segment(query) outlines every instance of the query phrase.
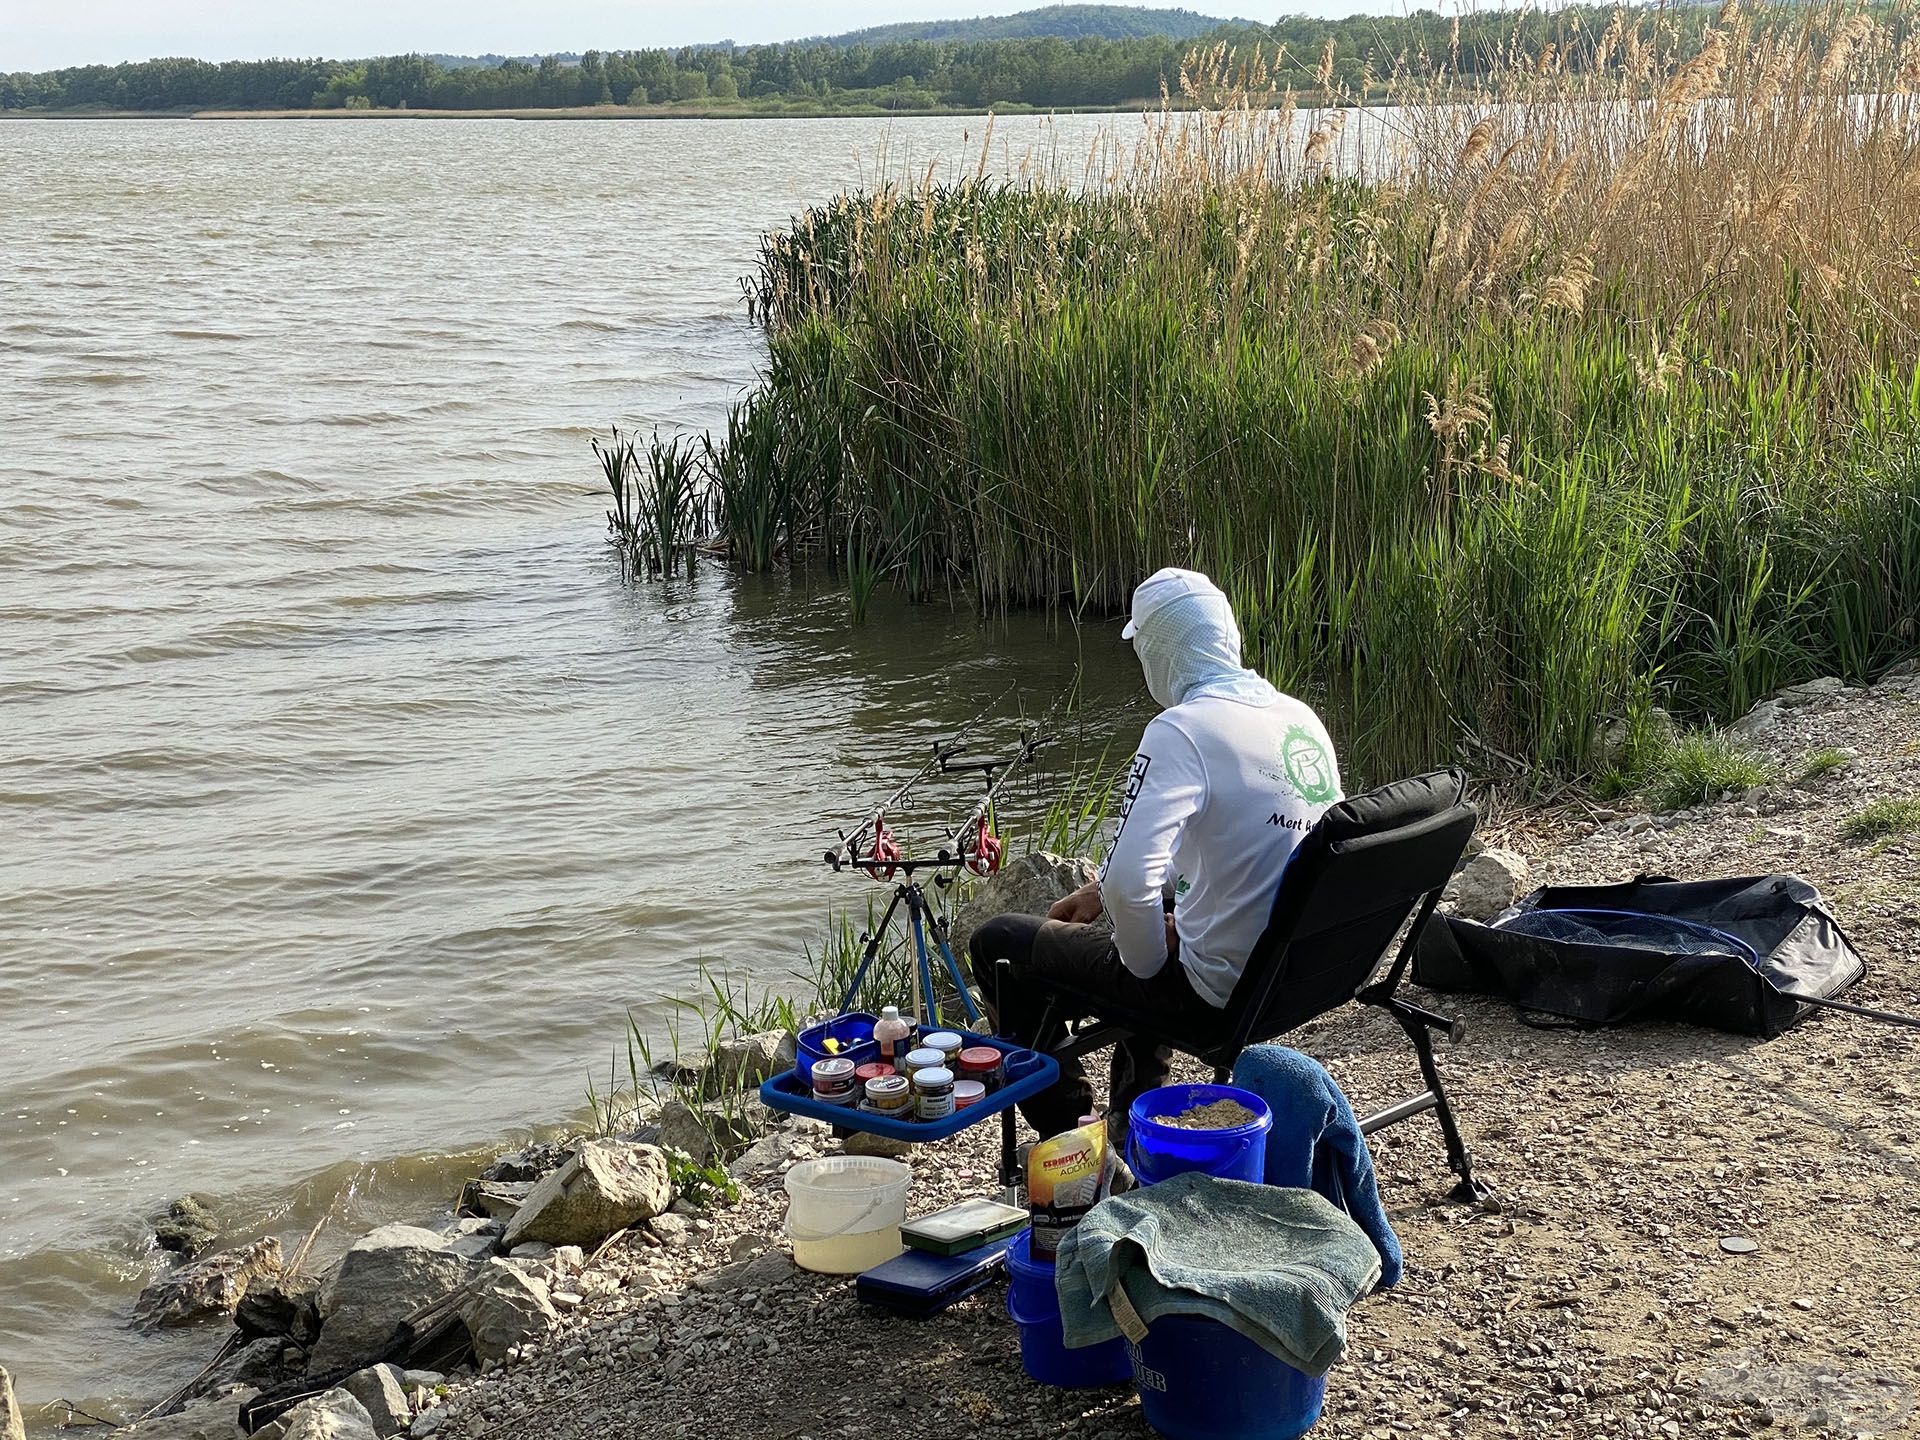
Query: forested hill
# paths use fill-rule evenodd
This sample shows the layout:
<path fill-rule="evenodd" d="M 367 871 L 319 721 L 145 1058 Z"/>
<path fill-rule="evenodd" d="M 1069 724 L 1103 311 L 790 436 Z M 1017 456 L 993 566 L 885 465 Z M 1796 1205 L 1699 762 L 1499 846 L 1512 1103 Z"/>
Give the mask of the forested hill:
<path fill-rule="evenodd" d="M 354 61 L 299 59 L 224 62 L 172 59 L 0 76 L 0 111 L 394 110 L 479 111 L 615 107 L 666 114 L 817 114 L 998 109 L 1107 109 L 1159 104 L 1163 83 L 1177 94 L 1181 64 L 1195 44 L 1262 45 L 1278 86 L 1310 94 L 1330 75 L 1334 92 L 1351 97 L 1406 55 L 1449 55 L 1464 73 L 1491 67 L 1510 46 L 1538 53 L 1553 43 L 1569 66 L 1580 66 L 1615 12 L 1598 4 L 1479 12 L 1454 20 L 1429 10 L 1396 17 L 1284 18 L 1271 25 L 1225 22 L 1189 39 L 1166 36 L 890 41 L 876 44 L 817 41 L 751 46 L 720 45 L 543 56 L 538 62 L 450 64 L 419 54 Z M 1696 6 L 1663 11 L 1678 47 L 1690 51 L 1715 10 Z"/>
<path fill-rule="evenodd" d="M 834 45 L 878 45 L 908 41 L 957 42 L 1040 38 L 1125 40 L 1153 36 L 1189 41 L 1207 35 L 1224 24 L 1248 25 L 1251 21 L 1227 21 L 1185 9 L 1155 9 L 1132 6 L 1087 4 L 1049 6 L 1012 15 L 880 25 L 822 39 Z"/>

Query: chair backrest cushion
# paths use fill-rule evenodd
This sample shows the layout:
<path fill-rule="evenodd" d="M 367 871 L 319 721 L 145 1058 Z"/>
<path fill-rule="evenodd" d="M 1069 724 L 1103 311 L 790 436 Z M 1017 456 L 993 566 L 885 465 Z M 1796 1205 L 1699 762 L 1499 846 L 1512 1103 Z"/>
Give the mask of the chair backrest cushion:
<path fill-rule="evenodd" d="M 1370 978 L 1384 953 L 1418 904 L 1449 881 L 1478 820 L 1461 771 L 1448 770 L 1396 782 L 1333 805 L 1300 843 L 1283 874 L 1266 929 L 1255 946 L 1226 1009 L 1239 1044 L 1272 1037 L 1345 1002 Z"/>

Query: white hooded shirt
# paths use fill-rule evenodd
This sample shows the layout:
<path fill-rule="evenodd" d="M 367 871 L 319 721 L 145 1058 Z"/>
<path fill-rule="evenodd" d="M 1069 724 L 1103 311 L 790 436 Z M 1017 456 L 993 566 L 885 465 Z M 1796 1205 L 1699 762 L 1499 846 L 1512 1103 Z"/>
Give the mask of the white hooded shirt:
<path fill-rule="evenodd" d="M 1163 896 L 1172 893 L 1180 961 L 1197 995 L 1224 1008 L 1268 917 L 1282 872 L 1298 841 L 1342 792 L 1332 743 L 1316 712 L 1240 666 L 1240 637 L 1227 599 L 1201 576 L 1177 571 L 1187 591 L 1129 626 L 1154 698 L 1167 708 L 1147 726 L 1127 777 L 1118 831 L 1102 871 L 1102 897 L 1122 963 L 1135 975 L 1148 979 L 1167 963 Z"/>

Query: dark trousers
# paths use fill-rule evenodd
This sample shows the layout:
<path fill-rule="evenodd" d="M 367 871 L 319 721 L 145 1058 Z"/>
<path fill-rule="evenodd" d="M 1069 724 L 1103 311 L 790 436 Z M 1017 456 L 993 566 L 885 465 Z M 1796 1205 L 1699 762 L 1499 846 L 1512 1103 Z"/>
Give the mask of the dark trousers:
<path fill-rule="evenodd" d="M 1051 1000 L 1050 980 L 1068 984 L 1080 995 L 1109 999 L 1125 1009 L 1193 1021 L 1223 1014 L 1193 991 L 1183 967 L 1172 957 L 1155 977 L 1140 980 L 1123 966 L 1107 928 L 1053 921 L 1030 915 L 1006 914 L 985 922 L 972 932 L 968 944 L 974 978 L 985 996 L 999 1034 L 1029 1046 L 1053 1044 L 1060 1036 L 1037 1034 Z M 1171 1049 L 1131 1036 L 1115 1045 L 1110 1071 L 1109 1112 L 1122 1128 L 1133 1099 L 1170 1079 Z M 1061 1059 L 1061 1081 L 1019 1107 L 1030 1125 L 1044 1138 L 1069 1130 L 1094 1109 L 1092 1085 L 1080 1058 Z M 1055 1021 L 1083 1018 L 1070 1008 L 1055 1008 Z"/>

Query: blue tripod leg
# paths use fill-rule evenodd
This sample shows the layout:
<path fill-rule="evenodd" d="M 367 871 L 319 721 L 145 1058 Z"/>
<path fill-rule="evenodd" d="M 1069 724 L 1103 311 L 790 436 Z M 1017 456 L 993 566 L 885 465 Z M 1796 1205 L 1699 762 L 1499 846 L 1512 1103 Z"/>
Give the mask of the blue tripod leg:
<path fill-rule="evenodd" d="M 902 888 L 897 888 L 881 920 L 869 936 L 860 962 L 843 996 L 839 1009 L 840 1015 L 852 1011 L 853 1003 L 873 961 L 876 957 L 894 913 L 901 900 Z"/>
<path fill-rule="evenodd" d="M 912 936 L 915 948 L 921 990 L 927 1011 L 927 1020 L 932 1023 L 938 1023 L 938 1002 L 933 988 L 929 954 L 927 949 L 921 911 L 925 901 L 917 895 L 909 904 L 909 913 Z"/>
<path fill-rule="evenodd" d="M 980 1013 L 974 1001 L 963 972 L 951 948 L 945 922 L 936 914 L 930 913 L 930 924 L 936 945 L 954 982 L 971 1024 L 978 1030 L 981 1020 Z"/>

